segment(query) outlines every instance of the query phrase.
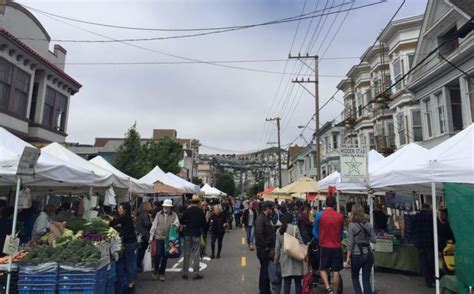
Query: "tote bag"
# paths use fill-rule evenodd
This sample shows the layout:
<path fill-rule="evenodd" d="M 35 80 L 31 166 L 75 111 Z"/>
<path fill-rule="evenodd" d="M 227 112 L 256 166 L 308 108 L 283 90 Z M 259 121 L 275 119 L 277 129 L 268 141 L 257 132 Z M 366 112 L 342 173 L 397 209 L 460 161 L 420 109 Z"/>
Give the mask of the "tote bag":
<path fill-rule="evenodd" d="M 165 241 L 165 248 L 166 252 L 165 252 L 168 258 L 179 258 L 181 254 L 181 241 L 179 235 L 178 230 L 175 226 L 171 226 L 169 233 Z"/>
<path fill-rule="evenodd" d="M 143 267 L 143 272 L 149 272 L 153 270 L 152 261 L 152 251 L 150 247 L 149 246 L 145 252 L 145 254 L 143 260 L 142 269 Z"/>
<path fill-rule="evenodd" d="M 283 238 L 284 236 L 284 245 L 283 243 L 284 252 L 294 259 L 299 261 L 303 261 L 305 259 L 308 249 L 306 245 L 304 244 L 300 244 L 300 241 L 295 237 L 296 233 L 296 226 L 294 226 L 293 235 L 289 234 L 285 232 Z"/>

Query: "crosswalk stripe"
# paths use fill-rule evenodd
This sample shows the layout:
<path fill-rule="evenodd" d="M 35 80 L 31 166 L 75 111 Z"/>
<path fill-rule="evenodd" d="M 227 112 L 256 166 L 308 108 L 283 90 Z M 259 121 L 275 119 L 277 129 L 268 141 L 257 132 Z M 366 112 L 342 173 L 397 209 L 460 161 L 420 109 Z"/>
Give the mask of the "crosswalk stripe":
<path fill-rule="evenodd" d="M 242 267 L 246 267 L 247 263 L 247 260 L 245 256 L 242 256 L 241 261 L 241 265 Z"/>

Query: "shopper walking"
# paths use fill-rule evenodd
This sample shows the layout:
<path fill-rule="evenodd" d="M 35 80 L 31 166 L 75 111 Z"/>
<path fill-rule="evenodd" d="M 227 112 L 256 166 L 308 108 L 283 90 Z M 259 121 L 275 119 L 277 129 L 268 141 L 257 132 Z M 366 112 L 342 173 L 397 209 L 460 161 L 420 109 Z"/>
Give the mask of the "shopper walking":
<path fill-rule="evenodd" d="M 207 202 L 205 201 L 204 200 L 201 204 L 201 207 L 204 213 L 206 221 L 206 227 L 203 231 L 202 235 L 204 243 L 205 244 L 201 244 L 201 258 L 206 255 L 207 240 L 211 217 L 212 216 L 212 212 Z"/>
<path fill-rule="evenodd" d="M 211 240 L 211 258 L 220 258 L 222 247 L 223 239 L 225 234 L 225 230 L 227 226 L 227 221 L 225 216 L 222 212 L 222 210 L 219 206 L 215 206 L 213 213 L 210 220 Z M 217 255 L 215 255 L 215 244 L 217 240 L 218 246 Z"/>
<path fill-rule="evenodd" d="M 149 245 L 150 235 L 150 230 L 152 226 L 151 218 L 152 206 L 150 202 L 143 202 L 140 207 L 139 211 L 140 211 L 137 217 L 136 225 L 136 229 L 138 236 L 139 243 L 138 252 L 137 264 L 139 272 L 142 272 L 142 262 L 146 251 Z"/>
<path fill-rule="evenodd" d="M 284 250 L 284 234 L 286 233 L 291 235 L 298 239 L 303 244 L 303 240 L 298 226 L 291 224 L 292 220 L 292 214 L 284 214 L 281 218 L 282 225 L 276 233 L 275 262 L 279 262 L 281 266 L 281 274 L 283 278 L 284 294 L 290 294 L 292 281 L 294 281 L 295 287 L 295 294 L 302 294 L 302 278 L 304 271 L 304 266 L 303 261 L 296 260 L 287 254 Z"/>
<path fill-rule="evenodd" d="M 193 195 L 192 198 L 191 206 L 185 210 L 182 216 L 182 224 L 184 225 L 185 245 L 184 258 L 182 276 L 183 279 L 188 279 L 190 259 L 192 258 L 193 264 L 193 273 L 194 275 L 193 280 L 203 279 L 203 277 L 200 273 L 200 237 L 201 235 L 207 227 L 206 219 L 204 213 L 200 207 L 199 208 L 200 199 L 198 195 Z"/>
<path fill-rule="evenodd" d="M 234 202 L 234 216 L 236 227 L 236 228 L 240 228 L 241 226 L 242 208 L 243 207 L 242 202 L 240 198 L 236 198 Z"/>
<path fill-rule="evenodd" d="M 247 242 L 248 245 L 251 252 L 254 248 L 255 238 L 255 221 L 257 217 L 257 213 L 254 209 L 252 205 L 248 205 L 248 207 L 244 210 L 242 220 L 243 220 L 243 224 L 246 230 Z"/>
<path fill-rule="evenodd" d="M 318 213 L 314 221 L 313 232 L 314 238 L 319 240 L 321 258 L 320 259 L 320 274 L 327 292 L 328 293 L 338 293 L 341 277 L 339 272 L 343 269 L 343 254 L 341 244 L 343 232 L 344 224 L 343 216 L 334 209 L 336 206 L 336 201 L 335 197 L 331 196 L 326 199 L 327 209 Z M 329 272 L 333 272 L 334 282 L 333 281 L 334 289 L 330 286 L 328 277 Z"/>
<path fill-rule="evenodd" d="M 352 206 L 352 212 L 351 221 L 348 227 L 347 263 L 351 266 L 351 274 L 353 287 L 356 294 L 372 294 L 371 279 L 371 271 L 374 264 L 374 257 L 369 243 L 376 243 L 376 236 L 372 225 L 367 221 L 365 212 L 361 205 L 357 204 Z M 362 269 L 363 292 L 359 280 L 359 274 Z"/>
<path fill-rule="evenodd" d="M 122 266 L 123 266 L 127 281 L 129 291 L 132 292 L 135 288 L 135 284 L 137 276 L 137 255 L 136 253 L 138 246 L 133 220 L 131 214 L 131 207 L 129 203 L 123 201 L 118 207 L 118 217 L 112 220 L 109 225 L 117 229 L 121 237 L 124 250 L 118 262 Z"/>
<path fill-rule="evenodd" d="M 257 251 L 257 256 L 259 260 L 260 264 L 259 283 L 259 294 L 270 294 L 270 282 L 268 274 L 268 266 L 269 262 L 273 259 L 274 255 L 275 241 L 275 232 L 270 222 L 272 212 L 273 212 L 273 202 L 264 202 L 261 206 L 261 212 L 257 218 L 255 222 L 255 235 Z"/>
<path fill-rule="evenodd" d="M 172 210 L 173 204 L 171 199 L 166 199 L 163 203 L 161 211 L 157 213 L 154 220 L 150 232 L 149 230 L 150 244 L 152 244 L 155 239 L 155 247 L 154 270 L 153 275 L 152 273 L 153 280 L 159 279 L 161 282 L 165 282 L 165 272 L 167 264 L 167 255 L 165 251 L 165 242 L 171 228 L 172 227 L 178 228 L 180 224 L 179 219 L 176 213 Z"/>

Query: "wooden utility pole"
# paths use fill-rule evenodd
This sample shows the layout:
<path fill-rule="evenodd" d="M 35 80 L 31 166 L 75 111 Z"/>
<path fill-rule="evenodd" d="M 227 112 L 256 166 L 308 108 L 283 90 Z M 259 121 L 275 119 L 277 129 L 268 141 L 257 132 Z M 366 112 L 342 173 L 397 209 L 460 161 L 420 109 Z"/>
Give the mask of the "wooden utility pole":
<path fill-rule="evenodd" d="M 281 118 L 279 117 L 274 117 L 276 118 L 270 118 L 265 120 L 268 121 L 276 121 L 277 123 L 278 141 L 278 163 L 279 169 L 278 167 L 279 173 L 279 188 L 283 187 L 282 186 L 282 168 L 281 153 L 281 149 L 280 130 L 280 122 Z"/>
<path fill-rule="evenodd" d="M 314 138 L 316 142 L 316 160 L 317 176 L 317 180 L 321 180 L 321 167 L 320 160 L 321 162 L 320 149 L 320 122 L 319 99 L 319 75 L 318 70 L 319 56 L 317 55 L 312 55 L 312 56 L 307 53 L 306 55 L 301 55 L 293 56 L 289 55 L 289 59 L 297 59 L 303 63 L 307 67 L 311 69 L 314 73 L 314 80 L 310 80 L 309 78 L 306 80 L 301 79 L 301 80 L 296 79 L 291 82 L 297 83 L 303 87 L 309 94 L 315 98 L 315 131 Z M 303 85 L 307 83 L 311 83 L 315 85 L 314 94 Z M 307 59 L 314 59 L 314 69 L 303 61 Z"/>

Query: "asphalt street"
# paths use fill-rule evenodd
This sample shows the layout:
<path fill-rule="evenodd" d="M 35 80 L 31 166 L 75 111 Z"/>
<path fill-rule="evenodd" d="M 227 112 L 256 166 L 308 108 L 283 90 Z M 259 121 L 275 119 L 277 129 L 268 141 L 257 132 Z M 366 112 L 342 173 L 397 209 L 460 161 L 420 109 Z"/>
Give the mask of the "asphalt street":
<path fill-rule="evenodd" d="M 208 257 L 201 261 L 202 273 L 205 279 L 196 281 L 190 280 L 183 280 L 179 271 L 182 265 L 182 260 L 174 259 L 169 260 L 167 273 L 165 282 L 153 281 L 150 273 L 144 273 L 140 274 L 136 287 L 136 293 L 151 294 L 165 293 L 172 294 L 258 294 L 258 279 L 259 265 L 255 251 L 249 251 L 247 247 L 244 243 L 245 232 L 240 229 L 233 229 L 225 235 L 224 240 L 223 251 L 220 259 L 216 259 L 210 260 Z M 425 288 L 422 277 L 397 273 L 376 271 L 376 292 L 381 294 L 418 293 L 425 294 L 434 293 L 434 290 Z M 352 289 L 349 270 L 344 270 L 342 273 L 344 281 L 344 293 L 354 293 Z"/>

